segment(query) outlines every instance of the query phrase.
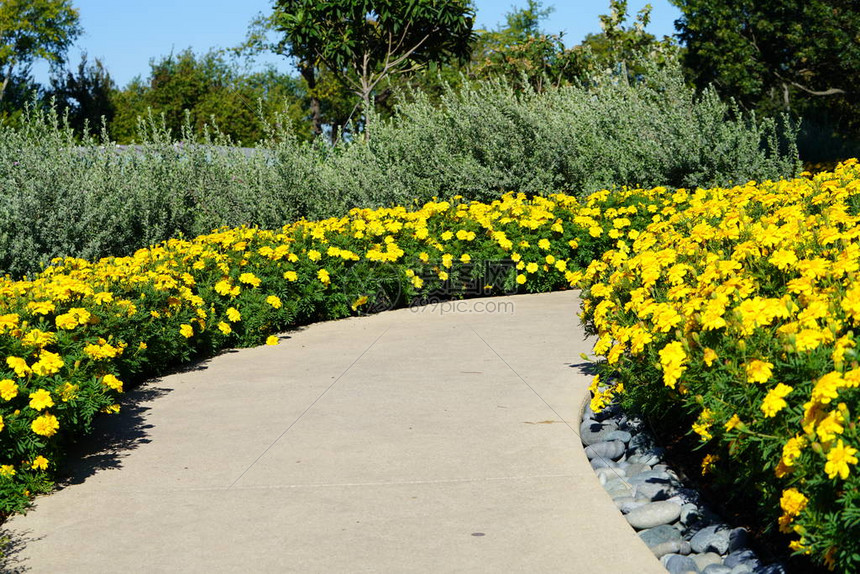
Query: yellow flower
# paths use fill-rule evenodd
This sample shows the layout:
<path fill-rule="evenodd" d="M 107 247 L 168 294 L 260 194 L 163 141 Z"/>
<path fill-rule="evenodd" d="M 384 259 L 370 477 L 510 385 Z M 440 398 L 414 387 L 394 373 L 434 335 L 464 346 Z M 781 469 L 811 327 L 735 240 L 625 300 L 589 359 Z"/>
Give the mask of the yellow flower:
<path fill-rule="evenodd" d="M 674 389 L 677 381 L 686 368 L 685 365 L 687 358 L 686 353 L 681 342 L 676 341 L 668 344 L 659 352 L 661 365 L 664 373 L 664 384 L 669 387 Z"/>
<path fill-rule="evenodd" d="M 31 468 L 35 470 L 46 470 L 49 462 L 48 459 L 41 455 L 39 455 L 32 461 Z"/>
<path fill-rule="evenodd" d="M 273 308 L 278 309 L 282 307 L 282 303 L 281 299 L 277 296 L 273 295 L 269 295 L 266 299 L 266 303 L 273 307 Z"/>
<path fill-rule="evenodd" d="M 182 336 L 186 338 L 192 337 L 194 333 L 192 326 L 188 324 L 181 324 L 179 331 Z"/>
<path fill-rule="evenodd" d="M 321 254 L 319 251 L 313 250 L 309 250 L 307 253 L 308 258 L 312 261 L 315 262 L 319 261 L 321 258 Z"/>
<path fill-rule="evenodd" d="M 226 312 L 227 319 L 231 322 L 237 322 L 241 320 L 241 314 L 235 307 L 229 307 Z"/>
<path fill-rule="evenodd" d="M 534 273 L 538 270 L 538 266 L 536 262 L 531 262 L 526 265 L 526 271 L 529 273 Z"/>
<path fill-rule="evenodd" d="M 243 273 L 239 276 L 239 282 L 251 285 L 254 287 L 258 287 L 261 283 L 261 280 L 252 273 L 247 272 Z"/>
<path fill-rule="evenodd" d="M 538 247 L 543 250 L 547 250 L 550 249 L 551 245 L 548 239 L 544 238 L 543 238 L 538 241 Z"/>
<path fill-rule="evenodd" d="M 527 279 L 526 275 L 522 274 L 518 274 L 516 277 L 516 282 L 521 285 L 526 283 Z"/>
<path fill-rule="evenodd" d="M 17 357 L 11 356 L 6 358 L 6 361 L 8 366 L 13 369 L 13 370 L 18 378 L 22 378 L 32 372 L 30 367 L 26 363 L 25 359 Z"/>
<path fill-rule="evenodd" d="M 719 459 L 719 455 L 707 454 L 703 459 L 701 465 L 701 471 L 703 476 L 712 470 L 715 464 Z"/>
<path fill-rule="evenodd" d="M 116 377 L 112 374 L 107 374 L 102 378 L 102 383 L 110 388 L 115 390 L 122 393 L 123 387 L 123 383 Z"/>
<path fill-rule="evenodd" d="M 733 430 L 742 426 L 742 422 L 737 414 L 733 414 L 731 418 L 726 422 L 725 426 L 725 430 L 728 432 Z"/>
<path fill-rule="evenodd" d="M 712 366 L 713 362 L 719 358 L 716 353 L 713 349 L 705 347 L 703 359 L 708 367 Z"/>
<path fill-rule="evenodd" d="M 279 344 L 279 339 L 276 335 L 272 335 L 266 338 L 266 345 L 274 346 Z"/>
<path fill-rule="evenodd" d="M 41 389 L 29 394 L 30 399 L 29 406 L 38 411 L 54 406 L 54 402 L 49 391 L 42 389 Z"/>
<path fill-rule="evenodd" d="M 444 241 L 448 241 L 454 236 L 453 232 L 449 231 L 446 231 L 441 234 L 441 239 Z"/>
<path fill-rule="evenodd" d="M 848 478 L 849 472 L 849 464 L 857 464 L 858 460 L 855 454 L 859 451 L 851 446 L 845 446 L 841 438 L 836 446 L 832 447 L 827 454 L 827 462 L 825 465 L 825 471 L 830 479 L 834 479 L 837 475 L 844 480 Z"/>
<path fill-rule="evenodd" d="M 216 292 L 220 295 L 225 296 L 229 295 L 231 292 L 232 286 L 228 280 L 224 279 L 216 283 L 214 287 Z"/>
<path fill-rule="evenodd" d="M 769 391 L 763 401 L 760 408 L 766 417 L 773 417 L 782 409 L 787 406 L 787 402 L 783 398 L 793 391 L 793 388 L 780 382 L 777 386 Z"/>
<path fill-rule="evenodd" d="M 756 359 L 748 362 L 745 368 L 748 382 L 764 383 L 771 378 L 773 364 L 768 362 Z"/>
<path fill-rule="evenodd" d="M 34 314 L 42 315 L 46 315 L 54 311 L 56 307 L 54 303 L 50 301 L 32 301 L 27 303 L 27 307 L 30 312 Z"/>
<path fill-rule="evenodd" d="M 232 329 L 229 323 L 227 323 L 223 321 L 221 321 L 218 325 L 219 330 L 225 335 L 228 335 L 232 333 Z"/>
<path fill-rule="evenodd" d="M 54 374 L 59 371 L 64 364 L 62 357 L 58 354 L 43 350 L 40 353 L 38 361 L 32 365 L 32 372 L 41 376 L 46 376 Z"/>
<path fill-rule="evenodd" d="M 819 422 L 815 429 L 816 433 L 822 442 L 826 443 L 835 439 L 837 435 L 841 435 L 844 431 L 843 422 L 844 424 L 844 415 L 838 410 L 831 412 L 823 419 Z M 843 402 L 841 406 L 846 406 Z"/>
<path fill-rule="evenodd" d="M 818 379 L 813 389 L 811 397 L 813 403 L 829 404 L 831 400 L 838 397 L 838 389 L 842 387 L 847 386 L 845 381 L 839 373 L 834 371 L 827 374 Z"/>
<path fill-rule="evenodd" d="M 8 401 L 17 396 L 19 389 L 18 385 L 13 381 L 9 379 L 0 380 L 0 396 L 3 400 Z"/>
<path fill-rule="evenodd" d="M 16 473 L 12 465 L 0 465 L 0 476 L 5 477 L 10 477 L 15 475 Z"/>
<path fill-rule="evenodd" d="M 46 414 L 38 417 L 32 421 L 31 428 L 34 433 L 50 438 L 50 437 L 54 436 L 59 428 L 59 421 L 53 414 Z"/>
<path fill-rule="evenodd" d="M 294 271 L 285 271 L 283 274 L 283 278 L 287 280 L 288 281 L 293 282 L 297 280 L 298 278 L 297 273 Z"/>
<path fill-rule="evenodd" d="M 784 513 L 779 522 L 780 531 L 784 533 L 791 533 L 792 529 L 789 526 L 793 519 L 799 515 L 806 507 L 808 503 L 808 498 L 793 487 L 783 491 L 780 501 L 780 506 Z"/>
<path fill-rule="evenodd" d="M 327 286 L 330 284 L 330 276 L 327 270 L 321 269 L 317 272 L 317 276 L 320 282 Z"/>
<path fill-rule="evenodd" d="M 463 253 L 465 254 L 461 255 L 460 260 L 462 263 L 467 264 L 471 262 L 471 256 L 467 253 Z"/>

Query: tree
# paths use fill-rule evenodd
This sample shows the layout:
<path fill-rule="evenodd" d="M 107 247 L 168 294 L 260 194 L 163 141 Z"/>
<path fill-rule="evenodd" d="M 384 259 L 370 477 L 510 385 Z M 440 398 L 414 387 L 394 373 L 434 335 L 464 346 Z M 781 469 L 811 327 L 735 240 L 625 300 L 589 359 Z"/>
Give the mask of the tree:
<path fill-rule="evenodd" d="M 0 72 L 3 78 L 0 88 L 0 102 L 10 81 L 20 71 L 28 72 L 34 60 L 45 59 L 54 65 L 62 63 L 69 47 L 81 33 L 78 11 L 72 7 L 70 0 L 3 0 L 0 4 Z"/>
<path fill-rule="evenodd" d="M 365 124 L 375 90 L 383 81 L 392 76 L 412 73 L 431 63 L 468 58 L 473 37 L 472 31 L 474 12 L 468 0 L 296 0 L 277 0 L 270 20 L 274 29 L 285 35 L 279 44 L 281 51 L 295 58 L 300 72 L 312 91 L 315 87 L 317 71 L 324 65 L 361 100 Z"/>
<path fill-rule="evenodd" d="M 115 106 L 112 95 L 116 87 L 108 72 L 99 59 L 92 64 L 88 64 L 86 52 L 84 53 L 78 66 L 77 73 L 66 71 L 51 78 L 51 85 L 46 94 L 46 98 L 54 100 L 59 112 L 67 115 L 70 126 L 79 134 L 97 135 L 100 131 L 103 117 L 106 124 L 110 124 L 114 118 Z"/>
<path fill-rule="evenodd" d="M 722 95 L 733 97 L 745 107 L 771 112 L 784 110 L 797 113 L 830 115 L 838 128 L 860 134 L 860 19 L 857 0 L 672 0 L 683 15 L 676 23 L 680 39 L 686 46 L 684 61 L 687 72 L 698 86 L 713 84 Z"/>
<path fill-rule="evenodd" d="M 116 116 L 110 126 L 111 136 L 122 143 L 135 140 L 139 117 L 146 117 L 148 108 L 156 116 L 163 116 L 165 126 L 175 137 L 179 137 L 187 120 L 198 134 L 203 131 L 204 126 L 214 124 L 218 130 L 235 141 L 250 144 L 263 138 L 265 134 L 264 123 L 274 118 L 275 114 L 286 111 L 296 127 L 301 121 L 297 116 L 294 105 L 303 99 L 304 94 L 296 79 L 269 69 L 254 73 L 244 73 L 221 53 L 214 50 L 198 57 L 189 49 L 177 55 L 171 54 L 159 60 L 150 61 L 151 70 L 148 79 L 135 78 L 124 90 L 115 92 L 113 99 L 116 109 Z"/>
<path fill-rule="evenodd" d="M 602 32 L 595 34 L 588 34 L 581 45 L 588 50 L 591 70 L 597 72 L 609 69 L 634 81 L 643 76 L 645 67 L 652 64 L 663 65 L 670 61 L 677 62 L 678 47 L 672 38 L 666 37 L 660 40 L 645 30 L 650 22 L 651 5 L 647 4 L 637 13 L 632 26 L 628 25 L 628 0 L 610 0 L 610 13 L 599 16 Z"/>

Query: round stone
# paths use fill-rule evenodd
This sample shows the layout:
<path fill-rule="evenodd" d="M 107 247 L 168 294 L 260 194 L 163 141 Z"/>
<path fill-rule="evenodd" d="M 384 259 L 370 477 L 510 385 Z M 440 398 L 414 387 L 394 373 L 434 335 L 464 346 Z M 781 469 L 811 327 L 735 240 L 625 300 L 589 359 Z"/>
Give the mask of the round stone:
<path fill-rule="evenodd" d="M 692 537 L 690 541 L 693 551 L 697 553 L 715 552 L 723 556 L 728 550 L 730 529 L 724 525 L 718 524 L 704 527 Z"/>
<path fill-rule="evenodd" d="M 667 524 L 663 524 L 655 527 L 643 530 L 638 535 L 649 548 L 671 541 L 680 541 L 682 537 L 678 530 Z"/>
<path fill-rule="evenodd" d="M 621 430 L 615 430 L 607 433 L 606 438 L 608 440 L 617 440 L 622 442 L 626 444 L 631 440 L 632 436 L 629 432 Z"/>
<path fill-rule="evenodd" d="M 661 562 L 668 571 L 672 574 L 685 574 L 689 572 L 698 572 L 695 562 L 689 557 L 676 554 L 668 554 L 661 557 Z"/>
<path fill-rule="evenodd" d="M 616 460 L 624 454 L 626 448 L 623 442 L 615 440 L 593 443 L 585 448 L 585 455 L 591 460 L 598 458 L 603 459 Z"/>
<path fill-rule="evenodd" d="M 670 524 L 679 518 L 680 514 L 680 506 L 674 503 L 668 502 L 653 502 L 632 510 L 625 516 L 629 524 L 638 530 L 651 528 L 665 524 Z"/>
<path fill-rule="evenodd" d="M 689 542 L 682 540 L 671 540 L 649 548 L 658 559 L 667 554 L 676 554 L 685 555 L 690 553 L 690 547 Z"/>
<path fill-rule="evenodd" d="M 720 564 L 718 565 L 710 565 L 702 570 L 702 574 L 731 574 L 732 569 L 726 566 Z"/>
<path fill-rule="evenodd" d="M 706 568 L 711 565 L 718 564 L 722 564 L 722 559 L 720 555 L 715 553 L 707 553 L 703 554 L 698 554 L 691 556 L 700 571 Z"/>
<path fill-rule="evenodd" d="M 751 549 L 743 549 L 738 551 L 730 553 L 723 561 L 723 564 L 731 568 L 742 564 L 746 564 L 753 568 L 758 567 L 760 564 L 756 555 Z"/>

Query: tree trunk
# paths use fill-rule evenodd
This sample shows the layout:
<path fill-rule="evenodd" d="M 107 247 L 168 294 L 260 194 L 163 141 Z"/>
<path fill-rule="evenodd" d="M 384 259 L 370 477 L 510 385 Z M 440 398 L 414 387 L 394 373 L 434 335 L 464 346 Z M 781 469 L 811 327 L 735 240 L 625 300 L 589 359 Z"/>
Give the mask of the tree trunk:
<path fill-rule="evenodd" d="M 5 76 L 1 86 L 0 87 L 0 102 L 4 101 L 3 100 L 4 94 L 9 82 L 10 73 Z"/>
<path fill-rule="evenodd" d="M 312 133 L 314 137 L 318 136 L 322 133 L 321 124 L 321 120 L 320 101 L 316 92 L 316 77 L 314 69 L 311 65 L 304 64 L 300 66 L 300 72 L 308 87 L 310 98 L 310 109 L 312 128 Z"/>

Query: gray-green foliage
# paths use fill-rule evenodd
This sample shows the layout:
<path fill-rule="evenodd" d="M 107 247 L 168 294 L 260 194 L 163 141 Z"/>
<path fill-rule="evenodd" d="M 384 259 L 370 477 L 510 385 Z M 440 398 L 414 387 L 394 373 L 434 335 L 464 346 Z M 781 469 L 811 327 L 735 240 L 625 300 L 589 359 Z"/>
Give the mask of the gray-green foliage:
<path fill-rule="evenodd" d="M 562 191 L 584 194 L 601 188 L 624 185 L 709 186 L 792 175 L 798 169 L 791 128 L 740 116 L 709 91 L 698 98 L 675 73 L 665 71 L 632 87 L 608 77 L 587 88 L 567 87 L 542 93 L 517 92 L 502 83 L 478 83 L 447 93 L 437 107 L 419 95 L 401 107 L 391 120 L 372 122 L 369 137 L 334 145 L 300 142 L 285 127 L 269 125 L 269 136 L 253 150 L 232 147 L 232 142 L 214 129 L 197 138 L 188 127 L 179 142 L 171 141 L 163 125 L 151 118 L 139 124 L 139 145 L 121 149 L 102 137 L 76 141 L 71 130 L 52 112 L 31 111 L 20 129 L 0 128 L 0 272 L 18 276 L 35 271 L 55 256 L 97 257 L 129 254 L 138 248 L 178 235 L 193 236 L 220 226 L 247 224 L 275 228 L 296 219 L 342 215 L 349 207 L 405 204 L 458 195 L 487 201 L 508 190 L 535 194 Z"/>

